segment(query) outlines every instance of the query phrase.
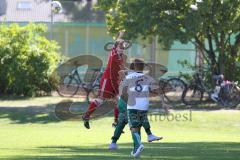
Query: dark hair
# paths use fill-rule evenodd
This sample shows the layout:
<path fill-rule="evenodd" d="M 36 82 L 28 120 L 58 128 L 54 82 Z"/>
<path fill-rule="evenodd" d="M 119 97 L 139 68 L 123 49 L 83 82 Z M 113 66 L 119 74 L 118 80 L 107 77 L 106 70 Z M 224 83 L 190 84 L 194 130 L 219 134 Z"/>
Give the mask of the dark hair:
<path fill-rule="evenodd" d="M 143 71 L 144 67 L 144 61 L 140 59 L 135 59 L 134 62 L 134 69 L 139 71 Z"/>
<path fill-rule="evenodd" d="M 133 61 L 130 65 L 129 69 L 132 70 L 134 70 L 134 63 Z"/>

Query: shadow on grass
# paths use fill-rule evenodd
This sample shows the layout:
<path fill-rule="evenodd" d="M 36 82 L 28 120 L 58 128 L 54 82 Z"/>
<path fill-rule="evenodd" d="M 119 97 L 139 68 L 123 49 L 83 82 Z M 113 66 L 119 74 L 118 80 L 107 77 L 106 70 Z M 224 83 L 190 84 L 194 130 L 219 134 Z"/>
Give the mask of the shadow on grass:
<path fill-rule="evenodd" d="M 166 160 L 181 160 L 185 159 L 194 160 L 200 160 L 204 159 L 211 160 L 235 160 L 239 159 L 240 147 L 240 143 L 220 142 L 195 142 L 183 143 L 153 143 L 145 144 L 145 148 L 142 154 L 141 159 L 148 160 L 153 160 L 157 159 Z M 122 160 L 131 159 L 130 154 L 132 147 L 132 143 L 127 143 L 123 144 L 120 144 L 120 149 L 111 153 L 105 146 L 97 146 L 93 148 L 89 147 L 62 146 L 48 146 L 42 147 L 35 149 L 36 153 L 33 154 L 32 152 L 30 156 L 21 156 L 10 158 L 10 160 L 32 160 L 36 159 L 43 160 L 62 160 L 67 159 L 90 160 Z"/>
<path fill-rule="evenodd" d="M 32 98 L 33 97 L 25 97 L 21 96 L 23 97 L 19 96 L 0 96 L 0 100 L 3 101 L 13 101 L 14 100 L 15 101 L 28 100 Z"/>
<path fill-rule="evenodd" d="M 65 100 L 55 104 L 49 104 L 42 106 L 37 106 L 15 107 L 0 107 L 0 119 L 8 119 L 12 121 L 9 123 L 16 124 L 38 123 L 44 124 L 48 123 L 52 123 L 64 121 L 81 121 L 82 119 L 82 115 L 87 111 L 88 107 L 88 103 L 86 102 L 74 102 L 70 100 Z M 113 104 L 102 107 L 99 107 L 92 115 L 92 120 L 98 119 L 104 117 L 113 116 L 113 114 L 111 114 L 113 110 Z"/>
<path fill-rule="evenodd" d="M 74 105 L 71 106 L 71 109 L 69 109 L 69 102 L 71 105 L 72 101 L 70 100 L 66 100 L 64 101 L 59 102 L 61 103 L 53 104 L 48 104 L 43 106 L 39 106 L 13 107 L 7 107 L 9 106 L 4 107 L 0 107 L 0 119 L 10 119 L 13 124 L 39 123 L 43 123 L 41 124 L 48 123 L 59 122 L 63 120 L 68 120 L 81 121 L 82 119 L 82 114 L 88 109 L 88 105 L 87 102 L 74 102 Z M 92 115 L 92 119 L 98 119 L 104 117 L 111 117 L 113 116 L 112 111 L 115 105 L 111 102 L 105 104 L 105 106 L 99 107 L 96 110 Z M 150 108 L 150 112 L 160 108 L 161 110 L 161 102 L 159 101 L 152 101 Z M 162 111 L 159 111 L 159 114 L 162 114 Z M 177 108 L 180 109 L 181 107 Z M 68 103 L 67 105 L 65 104 Z"/>
<path fill-rule="evenodd" d="M 59 122 L 59 120 L 55 117 L 54 112 L 54 105 L 49 105 L 41 107 L 37 106 L 18 107 L 0 107 L 0 118 L 10 119 L 12 124 L 18 124 L 35 123 L 40 123 L 45 124 L 43 123 Z"/>

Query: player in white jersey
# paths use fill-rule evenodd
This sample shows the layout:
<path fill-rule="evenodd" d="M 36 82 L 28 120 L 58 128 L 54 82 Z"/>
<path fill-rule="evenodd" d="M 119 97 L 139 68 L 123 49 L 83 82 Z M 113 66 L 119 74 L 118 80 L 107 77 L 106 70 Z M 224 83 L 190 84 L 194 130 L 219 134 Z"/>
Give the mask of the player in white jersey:
<path fill-rule="evenodd" d="M 139 157 L 144 147 L 141 142 L 140 128 L 145 124 L 143 123 L 148 123 L 147 113 L 149 105 L 149 93 L 153 93 L 158 94 L 159 92 L 159 87 L 155 80 L 151 77 L 143 73 L 144 66 L 144 62 L 142 60 L 136 59 L 134 61 L 134 68 L 136 72 L 134 72 L 126 76 L 126 78 L 123 82 L 123 87 L 122 94 L 121 98 L 126 101 L 127 101 L 127 110 L 128 122 L 131 130 L 134 147 L 132 153 L 131 151 L 131 155 L 135 157 Z"/>
<path fill-rule="evenodd" d="M 111 144 L 109 145 L 109 149 L 112 150 L 118 149 L 118 147 L 117 142 L 123 132 L 123 130 L 125 126 L 128 122 L 127 115 L 127 102 L 126 102 L 119 97 L 118 102 L 118 106 L 117 104 L 119 111 L 118 122 L 115 129 Z M 150 142 L 157 141 L 162 139 L 162 137 L 154 136 L 156 135 L 152 134 L 149 123 L 147 123 L 148 121 L 147 122 L 143 124 L 143 129 L 144 127 L 146 134 L 147 132 L 147 141 Z M 130 68 L 130 70 L 122 70 L 119 72 L 120 76 L 121 79 L 124 80 L 126 76 L 127 75 L 131 74 L 135 72 L 134 69 L 134 63 L 131 63 Z M 119 93 L 121 93 L 121 84 L 123 83 L 120 83 L 120 89 Z"/>

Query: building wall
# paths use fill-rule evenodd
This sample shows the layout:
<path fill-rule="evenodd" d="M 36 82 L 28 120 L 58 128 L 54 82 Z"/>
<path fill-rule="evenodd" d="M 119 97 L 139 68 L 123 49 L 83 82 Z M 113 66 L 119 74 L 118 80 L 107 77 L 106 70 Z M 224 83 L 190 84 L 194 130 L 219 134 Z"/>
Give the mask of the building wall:
<path fill-rule="evenodd" d="M 57 41 L 61 48 L 60 53 L 70 58 L 72 58 L 81 55 L 94 55 L 101 59 L 104 65 L 106 65 L 109 53 L 104 50 L 104 45 L 108 42 L 113 42 L 113 40 L 109 34 L 107 34 L 107 29 L 104 23 L 80 23 L 82 22 L 75 23 L 54 23 L 52 27 L 53 34 L 52 35 L 53 40 Z M 151 46 L 148 42 L 142 40 L 134 41 L 132 46 L 127 52 L 129 62 L 135 58 L 143 58 L 147 62 L 152 62 L 164 65 L 168 68 L 168 72 L 162 77 L 172 76 L 176 76 L 180 72 L 192 72 L 187 69 L 182 67 L 178 62 L 180 60 L 188 60 L 191 64 L 195 64 L 195 57 L 196 53 L 195 48 L 192 44 L 182 44 L 179 42 L 175 42 L 170 50 L 163 50 L 160 44 L 156 43 L 155 50 L 156 48 L 155 55 L 152 51 Z M 48 39 L 51 39 L 51 23 L 45 23 L 49 28 L 47 35 L 46 35 Z M 21 25 L 26 25 L 27 23 L 18 23 Z"/>
<path fill-rule="evenodd" d="M 114 40 L 107 33 L 106 27 L 104 23 L 55 23 L 53 26 L 53 39 L 59 43 L 61 47 L 61 53 L 69 57 L 74 57 L 76 56 L 89 54 L 90 55 L 95 55 L 104 61 L 105 65 L 107 61 L 108 53 L 104 50 L 103 46 L 108 42 L 112 42 Z M 134 42 L 132 46 L 128 51 L 128 59 L 131 60 L 134 58 L 143 58 L 145 61 L 158 63 L 168 67 L 169 72 L 165 75 L 175 75 L 179 73 L 179 71 L 188 72 L 188 70 L 181 67 L 177 62 L 179 60 L 187 60 L 194 65 L 195 61 L 195 55 L 196 51 L 194 46 L 190 44 L 184 45 L 176 41 L 170 50 L 163 50 L 160 44 L 156 44 L 155 49 L 156 47 L 156 54 L 152 56 L 151 44 L 140 40 Z"/>
<path fill-rule="evenodd" d="M 7 4 L 6 0 L 0 0 L 0 16 L 1 16 L 5 14 L 6 14 Z"/>
<path fill-rule="evenodd" d="M 17 21 L 19 24 L 24 25 L 30 22 L 35 22 L 39 23 L 43 22 L 48 25 L 49 29 L 48 38 L 56 40 L 60 44 L 61 48 L 60 52 L 69 57 L 69 58 L 87 54 L 96 56 L 103 60 L 104 64 L 107 64 L 108 54 L 103 47 L 107 42 L 114 41 L 107 33 L 107 29 L 106 29 L 104 12 L 94 10 L 93 7 L 97 0 L 87 1 L 61 1 L 63 8 L 62 13 L 52 15 L 51 10 L 51 0 L 27 0 L 32 6 L 28 9 L 18 9 L 17 6 L 19 2 L 25 2 L 25 0 L 0 0 L 0 15 L 0 22 L 4 22 L 13 23 Z M 180 71 L 187 71 L 178 64 L 177 61 L 186 59 L 193 64 L 195 60 L 195 47 L 189 44 L 185 45 L 176 42 L 171 49 L 167 51 L 162 49 L 161 45 L 156 43 L 150 44 L 139 39 L 138 41 L 134 42 L 132 47 L 128 51 L 128 59 L 131 60 L 136 57 L 141 58 L 148 62 L 153 62 L 161 64 L 168 67 L 168 75 L 175 75 Z"/>

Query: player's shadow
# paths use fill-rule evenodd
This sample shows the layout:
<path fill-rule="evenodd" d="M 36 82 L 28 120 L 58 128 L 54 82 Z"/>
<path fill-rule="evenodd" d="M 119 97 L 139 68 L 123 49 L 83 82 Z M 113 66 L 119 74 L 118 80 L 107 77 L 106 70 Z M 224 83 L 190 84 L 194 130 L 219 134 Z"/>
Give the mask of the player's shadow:
<path fill-rule="evenodd" d="M 240 143 L 228 142 L 181 142 L 177 143 L 151 143 L 145 144 L 145 148 L 140 159 L 145 160 L 151 160 L 155 159 L 168 160 L 175 160 L 192 159 L 196 160 L 209 159 L 213 160 L 215 159 L 222 160 L 226 160 L 239 159 Z M 91 147 L 63 146 L 48 146 L 36 148 L 35 153 L 28 156 L 19 156 L 15 158 L 11 158 L 11 160 L 16 160 L 14 159 L 23 160 L 31 160 L 35 159 L 44 160 L 50 159 L 63 160 L 68 159 L 91 160 L 122 160 L 131 159 L 130 154 L 132 147 L 132 143 L 125 143 L 119 145 L 120 149 L 111 153 L 106 147 L 106 145 L 102 146 Z"/>

